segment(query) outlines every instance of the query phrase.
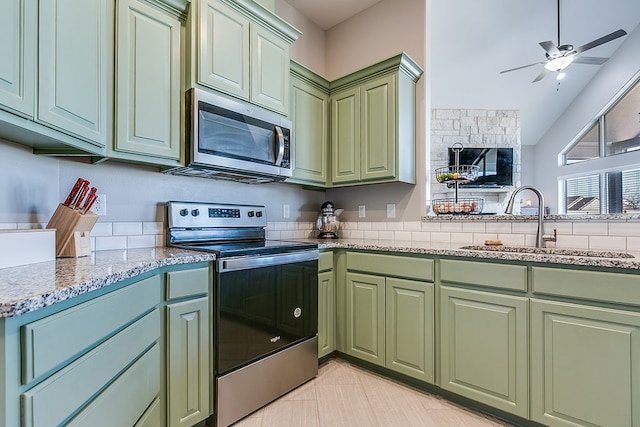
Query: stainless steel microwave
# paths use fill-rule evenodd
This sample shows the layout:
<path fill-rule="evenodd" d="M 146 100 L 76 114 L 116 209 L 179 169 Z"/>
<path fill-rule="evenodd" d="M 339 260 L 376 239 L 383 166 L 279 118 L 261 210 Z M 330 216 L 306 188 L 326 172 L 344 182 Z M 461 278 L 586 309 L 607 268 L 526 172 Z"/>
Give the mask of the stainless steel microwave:
<path fill-rule="evenodd" d="M 167 173 L 217 179 L 221 179 L 253 183 L 271 182 L 284 180 L 292 175 L 290 151 L 292 122 L 284 117 L 244 102 L 226 97 L 197 88 L 191 88 L 186 94 L 185 127 L 185 166 L 167 171 Z"/>

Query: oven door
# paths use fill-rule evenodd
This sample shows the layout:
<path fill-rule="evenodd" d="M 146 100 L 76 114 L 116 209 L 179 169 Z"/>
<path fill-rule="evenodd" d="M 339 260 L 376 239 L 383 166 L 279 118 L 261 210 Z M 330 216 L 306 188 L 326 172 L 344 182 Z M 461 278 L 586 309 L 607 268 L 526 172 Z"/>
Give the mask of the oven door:
<path fill-rule="evenodd" d="M 309 338 L 317 335 L 317 296 L 318 250 L 312 250 L 281 254 L 220 258 L 217 263 L 216 308 L 215 312 L 216 374 L 223 375 Z"/>

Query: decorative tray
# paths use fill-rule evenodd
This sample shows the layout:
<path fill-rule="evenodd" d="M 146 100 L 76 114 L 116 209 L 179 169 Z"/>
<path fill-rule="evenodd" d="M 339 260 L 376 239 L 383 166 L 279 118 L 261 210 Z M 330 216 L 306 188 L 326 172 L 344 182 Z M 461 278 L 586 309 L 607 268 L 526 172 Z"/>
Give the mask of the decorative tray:
<path fill-rule="evenodd" d="M 451 198 L 449 199 L 436 199 L 432 200 L 432 210 L 437 214 L 452 214 L 456 215 L 463 214 L 478 214 L 482 212 L 483 206 L 483 199 L 479 198 L 461 198 L 455 199 Z"/>
<path fill-rule="evenodd" d="M 459 165 L 457 166 L 453 166 L 443 167 L 435 169 L 436 178 L 439 183 L 451 182 L 456 181 L 460 183 L 475 181 L 478 177 L 479 167 L 475 165 Z"/>

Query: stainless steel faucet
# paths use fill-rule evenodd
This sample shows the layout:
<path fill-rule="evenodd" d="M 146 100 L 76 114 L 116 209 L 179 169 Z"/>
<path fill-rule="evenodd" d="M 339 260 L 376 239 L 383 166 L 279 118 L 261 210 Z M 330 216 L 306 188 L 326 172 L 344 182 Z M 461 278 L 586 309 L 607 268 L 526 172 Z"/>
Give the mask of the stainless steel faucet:
<path fill-rule="evenodd" d="M 538 219 L 536 239 L 536 247 L 541 248 L 545 246 L 545 242 L 549 241 L 556 242 L 556 228 L 553 235 L 544 235 L 543 221 L 544 209 L 544 197 L 540 190 L 532 186 L 522 186 L 515 189 L 510 198 L 505 211 L 506 214 L 512 214 L 513 208 L 515 201 L 515 197 L 521 190 L 529 190 L 536 194 L 538 201 Z"/>

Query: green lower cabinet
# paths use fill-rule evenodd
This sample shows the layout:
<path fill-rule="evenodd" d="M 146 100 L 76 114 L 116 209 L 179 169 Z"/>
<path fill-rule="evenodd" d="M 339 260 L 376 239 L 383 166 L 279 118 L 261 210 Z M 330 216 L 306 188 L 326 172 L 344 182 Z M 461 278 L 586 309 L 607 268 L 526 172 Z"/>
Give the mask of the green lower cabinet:
<path fill-rule="evenodd" d="M 357 273 L 347 272 L 346 276 L 347 294 L 347 354 L 427 382 L 433 382 L 434 350 L 434 293 L 433 284 L 419 281 Z"/>
<path fill-rule="evenodd" d="M 640 425 L 640 313 L 586 306 L 561 302 L 553 302 L 531 299 L 531 405 L 531 419 L 549 426 L 636 426 Z"/>
<path fill-rule="evenodd" d="M 434 284 L 411 280 L 392 278 L 386 278 L 386 322 L 385 329 L 386 341 L 385 364 L 387 368 L 430 383 L 434 381 Z"/>
<path fill-rule="evenodd" d="M 383 366 L 385 362 L 384 355 L 385 346 L 384 335 L 385 319 L 384 315 L 385 305 L 384 299 L 385 295 L 385 277 L 347 272 L 346 276 L 347 294 L 347 354 L 372 363 Z"/>
<path fill-rule="evenodd" d="M 335 342 L 335 284 L 333 270 L 322 272 L 318 274 L 318 358 L 329 355 L 336 349 Z"/>
<path fill-rule="evenodd" d="M 440 318 L 441 322 L 441 387 L 445 389 L 477 401 L 524 418 L 528 417 L 528 299 L 524 297 L 494 294 L 485 292 L 442 286 L 440 294 L 441 306 Z"/>
<path fill-rule="evenodd" d="M 209 347 L 210 343 L 209 328 L 209 300 L 206 296 L 205 297 L 174 303 L 167 306 L 167 399 L 168 427 L 190 426 L 207 418 L 210 414 L 210 358 Z"/>

